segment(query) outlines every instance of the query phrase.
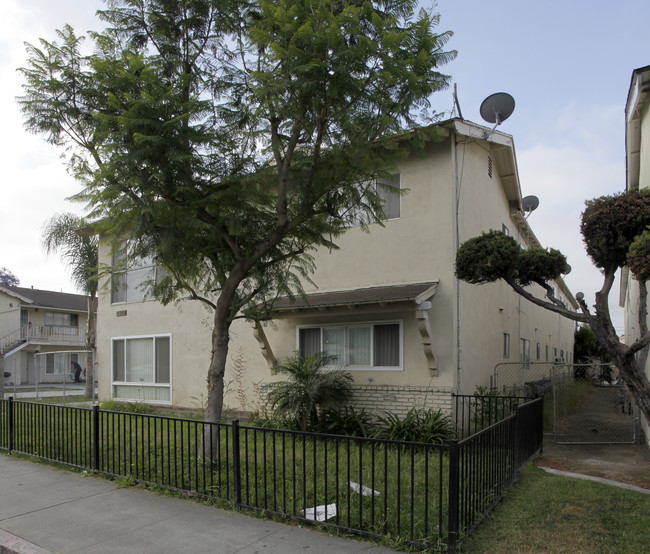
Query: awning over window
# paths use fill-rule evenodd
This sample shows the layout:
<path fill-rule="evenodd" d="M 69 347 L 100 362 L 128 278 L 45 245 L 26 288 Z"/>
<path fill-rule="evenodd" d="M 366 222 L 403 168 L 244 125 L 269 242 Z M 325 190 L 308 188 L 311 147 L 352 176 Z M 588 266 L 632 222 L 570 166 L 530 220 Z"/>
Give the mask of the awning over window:
<path fill-rule="evenodd" d="M 293 298 L 285 297 L 278 299 L 274 304 L 272 312 L 281 312 L 317 308 L 358 305 L 381 304 L 409 301 L 418 305 L 434 296 L 438 285 L 437 280 L 432 282 L 412 284 L 383 286 L 340 291 L 307 294 L 306 296 L 297 296 Z"/>

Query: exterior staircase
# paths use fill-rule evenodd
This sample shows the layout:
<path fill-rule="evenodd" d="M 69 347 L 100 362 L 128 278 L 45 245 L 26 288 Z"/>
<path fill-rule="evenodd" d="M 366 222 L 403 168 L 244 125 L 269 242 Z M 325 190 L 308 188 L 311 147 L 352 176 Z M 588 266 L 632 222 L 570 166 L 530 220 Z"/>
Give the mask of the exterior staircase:
<path fill-rule="evenodd" d="M 22 328 L 15 331 L 4 337 L 0 338 L 0 357 L 6 358 L 21 350 L 23 348 L 29 344 L 28 339 L 22 331 Z"/>
<path fill-rule="evenodd" d="M 25 325 L 0 339 L 0 357 L 7 358 L 30 344 L 68 345 L 69 346 L 83 346 L 85 342 L 85 331 L 76 327 L 53 326 L 47 325 Z"/>

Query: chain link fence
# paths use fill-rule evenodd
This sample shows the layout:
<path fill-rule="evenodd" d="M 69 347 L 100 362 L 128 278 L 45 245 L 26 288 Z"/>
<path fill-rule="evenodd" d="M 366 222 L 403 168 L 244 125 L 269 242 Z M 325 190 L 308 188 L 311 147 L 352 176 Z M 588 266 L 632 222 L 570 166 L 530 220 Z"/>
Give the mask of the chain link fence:
<path fill-rule="evenodd" d="M 618 371 L 612 364 L 580 364 L 533 362 L 529 363 L 504 363 L 496 365 L 490 383 L 491 390 L 501 395 L 534 396 L 545 396 L 545 430 L 557 444 L 631 444 L 641 442 L 639 412 L 629 392 L 618 375 Z"/>

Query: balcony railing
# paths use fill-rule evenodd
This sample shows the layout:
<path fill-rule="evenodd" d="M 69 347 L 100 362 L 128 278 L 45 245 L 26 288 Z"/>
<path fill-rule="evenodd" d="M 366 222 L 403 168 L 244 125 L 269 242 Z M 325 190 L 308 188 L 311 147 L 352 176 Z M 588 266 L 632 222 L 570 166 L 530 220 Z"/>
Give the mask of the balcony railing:
<path fill-rule="evenodd" d="M 85 344 L 85 332 L 82 328 L 66 326 L 42 325 L 31 325 L 26 325 L 4 337 L 0 338 L 0 355 L 3 355 L 24 343 L 60 345 L 77 345 L 81 346 Z"/>

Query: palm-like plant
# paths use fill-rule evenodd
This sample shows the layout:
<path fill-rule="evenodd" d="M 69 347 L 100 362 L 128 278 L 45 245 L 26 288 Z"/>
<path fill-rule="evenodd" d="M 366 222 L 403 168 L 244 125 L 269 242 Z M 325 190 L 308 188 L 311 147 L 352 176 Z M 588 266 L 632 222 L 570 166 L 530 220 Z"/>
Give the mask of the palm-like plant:
<path fill-rule="evenodd" d="M 77 289 L 84 292 L 88 296 L 87 309 L 87 325 L 85 347 L 87 351 L 86 358 L 86 381 L 85 396 L 92 399 L 94 393 L 93 362 L 93 352 L 95 347 L 96 333 L 96 318 L 95 305 L 98 283 L 97 279 L 98 261 L 98 243 L 96 235 L 80 232 L 88 223 L 82 218 L 70 213 L 55 214 L 44 226 L 42 234 L 42 240 L 47 254 L 58 252 L 62 260 L 68 267 L 71 272 L 71 278 Z"/>
<path fill-rule="evenodd" d="M 283 416 L 293 420 L 303 432 L 317 425 L 319 411 L 336 408 L 345 404 L 352 397 L 352 376 L 344 368 L 322 369 L 331 363 L 336 358 L 321 353 L 305 358 L 297 351 L 283 363 L 276 367 L 276 371 L 288 375 L 288 381 L 280 382 L 269 394 L 269 402 L 276 416 Z"/>

